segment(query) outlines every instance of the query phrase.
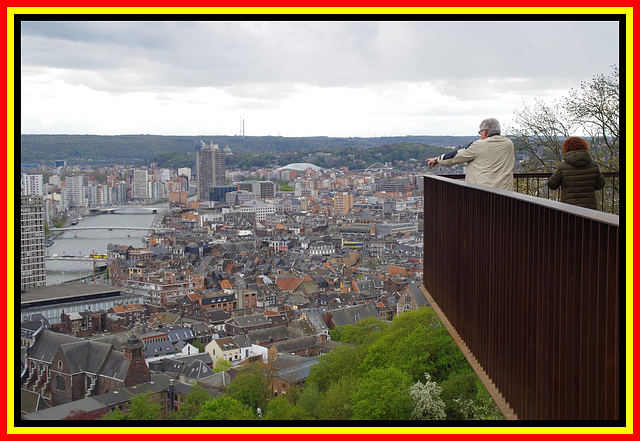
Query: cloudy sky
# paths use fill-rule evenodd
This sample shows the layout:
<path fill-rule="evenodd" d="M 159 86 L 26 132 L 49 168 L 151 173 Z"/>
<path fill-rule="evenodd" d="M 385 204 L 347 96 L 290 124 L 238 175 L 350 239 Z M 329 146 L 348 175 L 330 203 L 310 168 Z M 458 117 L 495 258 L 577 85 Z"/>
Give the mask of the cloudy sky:
<path fill-rule="evenodd" d="M 508 127 L 515 111 L 539 98 L 549 103 L 598 74 L 610 74 L 612 64 L 620 65 L 619 24 L 614 21 L 529 21 L 522 15 L 523 21 L 419 21 L 430 17 L 417 16 L 415 21 L 342 21 L 345 17 L 336 16 L 336 21 L 218 21 L 212 15 L 211 21 L 121 22 L 21 22 L 21 129 L 23 134 L 93 134 L 226 135 L 249 135 L 364 137 L 416 135 L 475 135 L 479 122 L 486 117 L 495 117 Z"/>

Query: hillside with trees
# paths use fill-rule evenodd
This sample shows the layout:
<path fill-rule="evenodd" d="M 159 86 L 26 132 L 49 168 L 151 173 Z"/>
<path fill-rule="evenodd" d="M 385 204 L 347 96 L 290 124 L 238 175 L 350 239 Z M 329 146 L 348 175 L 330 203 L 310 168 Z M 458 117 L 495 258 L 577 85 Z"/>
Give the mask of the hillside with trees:
<path fill-rule="evenodd" d="M 358 154 L 369 149 L 378 148 L 386 150 L 395 145 L 412 145 L 437 148 L 463 145 L 478 137 L 430 136 L 416 136 L 373 138 L 347 138 L 309 137 L 291 138 L 267 136 L 252 137 L 207 135 L 199 136 L 122 135 L 118 136 L 78 135 L 37 135 L 21 134 L 20 159 L 21 164 L 30 164 L 53 165 L 55 160 L 66 160 L 68 165 L 98 165 L 121 164 L 133 166 L 149 165 L 152 161 L 166 167 L 193 166 L 196 149 L 201 142 L 218 144 L 221 149 L 229 146 L 233 153 L 229 158 L 229 166 L 239 163 L 241 167 L 258 167 L 276 163 L 283 164 L 296 161 L 291 159 L 303 156 L 307 153 L 325 151 Z"/>

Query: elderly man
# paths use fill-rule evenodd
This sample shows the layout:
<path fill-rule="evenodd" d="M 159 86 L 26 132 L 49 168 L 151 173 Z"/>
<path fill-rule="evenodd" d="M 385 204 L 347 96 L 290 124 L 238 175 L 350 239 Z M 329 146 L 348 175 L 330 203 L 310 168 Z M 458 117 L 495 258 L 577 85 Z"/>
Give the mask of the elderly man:
<path fill-rule="evenodd" d="M 488 118 L 481 122 L 479 133 L 481 139 L 473 142 L 467 147 L 433 158 L 426 160 L 430 168 L 437 164 L 444 165 L 452 165 L 462 163 L 467 163 L 465 181 L 474 184 L 495 188 L 513 191 L 513 174 L 515 159 L 513 142 L 509 139 L 500 135 L 501 130 L 499 122 L 493 118 Z"/>

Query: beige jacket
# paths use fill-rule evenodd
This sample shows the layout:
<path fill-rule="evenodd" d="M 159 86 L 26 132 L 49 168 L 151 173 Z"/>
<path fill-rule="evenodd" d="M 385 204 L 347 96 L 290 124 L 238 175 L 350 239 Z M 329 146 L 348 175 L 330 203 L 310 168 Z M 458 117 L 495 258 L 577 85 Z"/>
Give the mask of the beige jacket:
<path fill-rule="evenodd" d="M 515 158 L 513 141 L 501 135 L 494 135 L 482 140 L 475 141 L 467 147 L 437 157 L 438 165 L 451 165 L 463 163 L 467 163 L 465 181 L 474 184 L 495 188 L 513 191 L 513 174 Z"/>

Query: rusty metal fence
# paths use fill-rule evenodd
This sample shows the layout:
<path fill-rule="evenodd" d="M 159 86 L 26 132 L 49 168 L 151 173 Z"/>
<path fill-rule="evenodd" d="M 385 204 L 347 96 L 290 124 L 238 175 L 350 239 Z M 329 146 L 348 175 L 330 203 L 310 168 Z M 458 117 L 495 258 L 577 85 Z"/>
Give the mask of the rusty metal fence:
<path fill-rule="evenodd" d="M 623 325 L 624 307 L 620 297 L 620 267 L 624 256 L 621 252 L 618 216 L 511 192 L 483 188 L 428 174 L 424 180 L 424 286 L 520 420 L 620 420 L 624 415 L 621 355 L 625 337 Z"/>

